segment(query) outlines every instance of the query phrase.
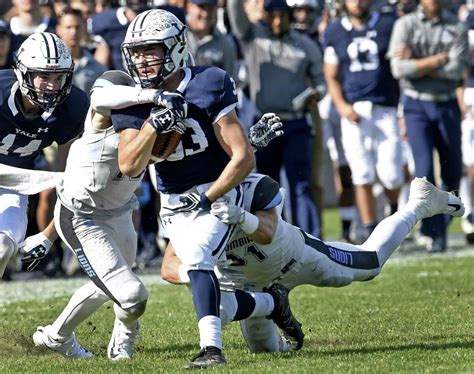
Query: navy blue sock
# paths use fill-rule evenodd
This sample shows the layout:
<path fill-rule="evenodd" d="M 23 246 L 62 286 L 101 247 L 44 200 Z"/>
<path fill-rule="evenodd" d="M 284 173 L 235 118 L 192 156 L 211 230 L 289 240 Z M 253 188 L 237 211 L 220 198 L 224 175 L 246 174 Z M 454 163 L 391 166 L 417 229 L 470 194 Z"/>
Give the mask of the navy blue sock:
<path fill-rule="evenodd" d="M 236 290 L 235 295 L 238 305 L 236 313 L 233 319 L 233 321 L 243 320 L 249 317 L 255 309 L 256 303 L 253 297 L 248 293 L 240 290 Z"/>
<path fill-rule="evenodd" d="M 193 302 L 198 319 L 199 320 L 205 316 L 211 315 L 220 317 L 219 309 L 220 303 L 220 292 L 218 279 L 213 271 L 205 270 L 190 270 L 188 273 L 190 279 L 193 298 Z"/>

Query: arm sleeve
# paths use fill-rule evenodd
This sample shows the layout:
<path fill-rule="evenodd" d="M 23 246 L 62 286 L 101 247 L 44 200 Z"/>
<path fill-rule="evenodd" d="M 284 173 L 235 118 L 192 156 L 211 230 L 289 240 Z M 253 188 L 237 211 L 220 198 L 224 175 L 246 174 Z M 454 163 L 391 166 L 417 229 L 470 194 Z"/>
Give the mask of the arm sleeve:
<path fill-rule="evenodd" d="M 153 98 L 156 90 L 150 89 L 142 89 L 138 87 L 120 86 L 112 84 L 108 86 L 94 88 L 91 95 L 91 105 L 94 110 L 104 115 L 110 116 L 110 109 L 121 109 L 138 104 L 153 103 Z"/>
<path fill-rule="evenodd" d="M 388 54 L 387 54 L 390 59 L 391 70 L 392 74 L 395 79 L 406 78 L 415 78 L 417 73 L 416 61 L 412 59 L 403 59 L 392 57 L 394 50 L 401 44 L 409 44 L 409 31 L 406 23 L 403 18 L 396 21 L 393 28 L 389 45 Z"/>

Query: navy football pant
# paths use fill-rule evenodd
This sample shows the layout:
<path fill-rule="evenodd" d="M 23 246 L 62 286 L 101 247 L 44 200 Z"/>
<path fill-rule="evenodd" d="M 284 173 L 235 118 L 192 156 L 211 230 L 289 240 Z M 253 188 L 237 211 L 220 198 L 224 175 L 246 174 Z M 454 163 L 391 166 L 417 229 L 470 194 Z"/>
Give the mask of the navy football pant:
<path fill-rule="evenodd" d="M 437 149 L 440 159 L 440 165 L 442 184 L 442 188 L 449 191 L 458 190 L 462 172 L 461 133 L 461 115 L 456 99 L 444 102 L 435 102 L 416 100 L 405 96 L 403 106 L 409 142 L 412 150 L 415 163 L 415 177 L 421 177 L 426 176 L 430 182 L 434 183 L 433 158 L 433 149 Z M 446 235 L 446 227 L 447 219 L 442 214 L 422 220 L 421 232 L 433 238 Z"/>
<path fill-rule="evenodd" d="M 289 187 L 289 201 L 291 209 L 291 223 L 301 228 L 305 231 L 316 237 L 320 237 L 320 224 L 317 212 L 317 207 L 312 195 L 310 182 L 311 174 L 311 137 L 310 130 L 305 118 L 300 120 L 286 121 L 283 122 L 284 135 L 274 140 L 265 148 L 256 152 L 257 168 L 258 172 L 269 176 L 278 182 L 280 179 L 280 170 L 283 167 L 287 176 Z"/>

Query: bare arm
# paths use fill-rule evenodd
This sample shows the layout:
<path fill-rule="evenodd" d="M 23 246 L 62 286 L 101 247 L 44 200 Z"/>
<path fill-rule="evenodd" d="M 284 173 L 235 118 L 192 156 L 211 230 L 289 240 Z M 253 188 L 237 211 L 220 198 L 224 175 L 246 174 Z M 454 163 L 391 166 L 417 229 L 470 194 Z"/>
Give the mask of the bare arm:
<path fill-rule="evenodd" d="M 179 285 L 183 283 L 180 277 L 179 272 L 179 268 L 182 263 L 176 254 L 171 242 L 169 242 L 166 248 L 163 259 L 161 269 L 161 275 L 162 279 L 170 283 Z"/>
<path fill-rule="evenodd" d="M 211 202 L 222 196 L 243 181 L 248 174 L 255 168 L 255 159 L 252 148 L 234 110 L 233 110 L 218 120 L 214 127 L 215 134 L 220 144 L 231 159 L 218 178 L 205 194 Z"/>
<path fill-rule="evenodd" d="M 328 91 L 335 106 L 341 116 L 346 118 L 353 122 L 359 122 L 359 117 L 355 111 L 350 103 L 346 101 L 343 94 L 342 85 L 339 78 L 339 64 L 332 64 L 325 62 L 324 65 L 324 72 L 328 88 Z"/>
<path fill-rule="evenodd" d="M 131 177 L 136 177 L 146 168 L 150 159 L 152 149 L 157 135 L 155 129 L 150 124 L 146 123 L 140 130 L 130 128 L 122 130 L 120 133 L 120 138 L 118 150 L 118 157 L 119 167 L 122 173 Z"/>
<path fill-rule="evenodd" d="M 59 237 L 55 227 L 54 220 L 51 220 L 51 221 L 48 225 L 43 231 L 43 234 L 52 242 L 54 242 Z"/>
<path fill-rule="evenodd" d="M 278 214 L 276 208 L 271 208 L 273 209 L 258 211 L 254 214 L 258 219 L 258 227 L 256 231 L 251 234 L 247 234 L 249 238 L 256 242 L 256 243 L 264 245 L 269 244 L 273 241 L 274 236 L 278 223 Z"/>

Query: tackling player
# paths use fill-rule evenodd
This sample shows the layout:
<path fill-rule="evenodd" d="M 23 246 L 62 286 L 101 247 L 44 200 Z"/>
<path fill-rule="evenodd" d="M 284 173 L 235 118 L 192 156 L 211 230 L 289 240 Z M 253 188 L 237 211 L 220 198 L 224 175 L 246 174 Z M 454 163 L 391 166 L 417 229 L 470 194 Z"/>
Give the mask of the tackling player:
<path fill-rule="evenodd" d="M 14 69 L 0 71 L 0 90 L 1 94 L 0 115 L 1 122 L 0 131 L 0 164 L 27 169 L 34 169 L 34 161 L 40 151 L 55 142 L 59 144 L 60 157 L 63 165 L 71 140 L 77 137 L 82 131 L 88 105 L 87 94 L 72 85 L 73 61 L 65 45 L 56 35 L 49 33 L 35 33 L 26 39 L 19 48 Z M 1 190 L 0 203 L 2 210 L 0 217 L 0 278 L 2 277 L 9 260 L 17 251 L 18 244 L 22 242 L 27 228 L 27 196 L 8 190 Z"/>
<path fill-rule="evenodd" d="M 122 47 L 129 72 L 142 87 L 158 88 L 182 94 L 188 109 L 153 112 L 157 120 L 144 122 L 150 115 L 152 105 L 140 105 L 112 112 L 112 120 L 115 130 L 120 133 L 119 152 L 119 166 L 124 175 L 134 177 L 141 173 L 148 163 L 157 134 L 175 131 L 183 133 L 182 140 L 173 154 L 166 160 L 155 165 L 155 186 L 160 193 L 161 201 L 161 216 L 167 233 L 180 259 L 190 266 L 189 275 L 195 308 L 199 322 L 201 352 L 185 367 L 189 368 L 204 367 L 226 363 L 222 351 L 221 323 L 219 316 L 220 292 L 217 279 L 213 270 L 218 257 L 225 256 L 224 249 L 234 228 L 224 224 L 209 212 L 211 203 L 225 194 L 234 203 L 242 205 L 242 193 L 239 185 L 255 166 L 253 153 L 235 112 L 237 100 L 234 82 L 227 73 L 217 67 L 185 67 L 188 56 L 185 26 L 171 13 L 161 10 L 152 10 L 140 13 L 130 25 Z"/>
<path fill-rule="evenodd" d="M 222 273 L 223 277 L 220 281 L 222 285 L 238 285 L 243 288 L 257 291 L 276 283 L 280 284 L 289 290 L 299 285 L 308 284 L 320 287 L 339 287 L 348 285 L 354 281 L 367 281 L 377 276 L 388 259 L 401 243 L 417 222 L 424 218 L 444 213 L 460 217 L 464 212 L 464 207 L 460 199 L 454 195 L 440 190 L 424 179 L 416 178 L 411 185 L 409 201 L 401 210 L 381 221 L 365 243 L 357 246 L 341 242 L 324 242 L 285 222 L 281 217 L 277 208 L 262 209 L 268 202 L 277 198 L 278 184 L 266 176 L 254 174 L 247 178 L 244 187 L 244 209 L 226 201 L 218 201 L 212 204 L 211 213 L 223 222 L 237 227 L 226 249 L 227 256 L 232 262 L 230 267 L 233 271 L 223 268 Z M 285 349 L 278 334 L 275 324 L 266 318 L 261 316 L 241 321 L 242 332 L 252 352 L 273 351 L 281 351 Z M 176 284 L 185 283 L 186 278 L 182 276 L 182 265 L 175 255 L 171 245 L 166 250 L 161 273 L 163 279 Z M 236 320 L 237 308 L 234 295 L 228 292 L 223 292 L 221 312 L 223 324 Z"/>

